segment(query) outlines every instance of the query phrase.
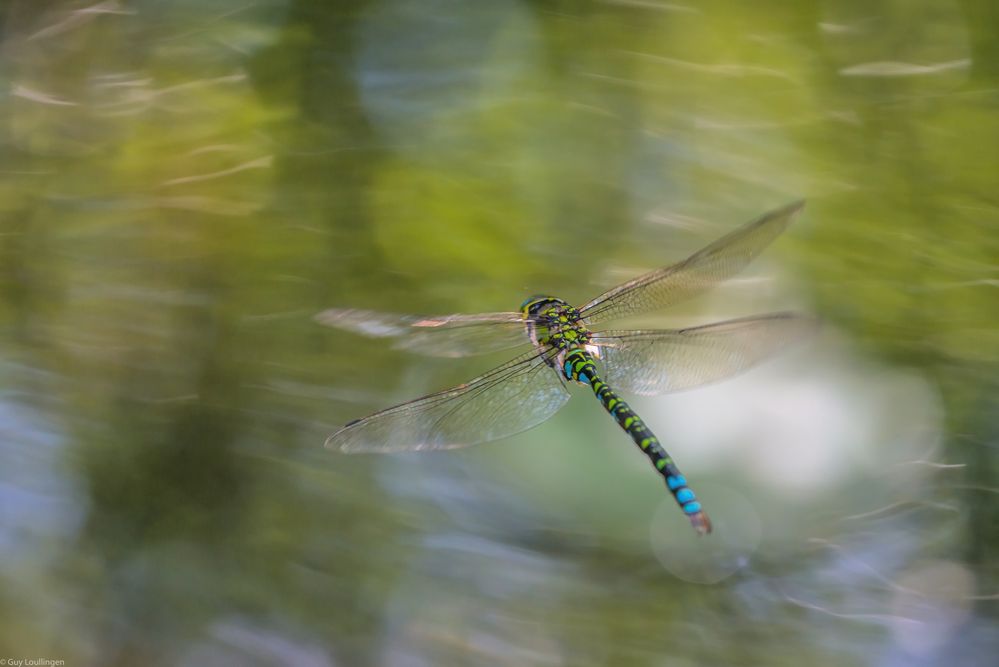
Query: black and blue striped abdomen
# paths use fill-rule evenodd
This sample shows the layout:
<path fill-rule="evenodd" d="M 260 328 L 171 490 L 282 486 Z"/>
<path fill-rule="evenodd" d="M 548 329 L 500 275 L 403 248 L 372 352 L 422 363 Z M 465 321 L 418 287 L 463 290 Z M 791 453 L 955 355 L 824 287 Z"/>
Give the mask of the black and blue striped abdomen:
<path fill-rule="evenodd" d="M 614 393 L 612 389 L 600 379 L 592 356 L 585 349 L 577 348 L 565 355 L 562 371 L 566 378 L 590 386 L 604 407 L 646 455 L 664 479 L 668 488 L 697 531 L 703 534 L 711 532 L 711 522 L 672 459 L 661 445 L 658 439 L 626 402 Z"/>

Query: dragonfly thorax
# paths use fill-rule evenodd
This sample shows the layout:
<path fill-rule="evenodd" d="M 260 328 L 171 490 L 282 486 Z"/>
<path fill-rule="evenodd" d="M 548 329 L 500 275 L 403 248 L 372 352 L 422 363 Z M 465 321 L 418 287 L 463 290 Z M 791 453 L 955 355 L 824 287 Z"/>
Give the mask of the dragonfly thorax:
<path fill-rule="evenodd" d="M 592 335 L 582 322 L 579 311 L 564 301 L 555 297 L 545 296 L 537 296 L 529 299 L 521 306 L 530 339 L 541 351 L 558 350 L 559 366 L 566 351 L 588 346 Z"/>

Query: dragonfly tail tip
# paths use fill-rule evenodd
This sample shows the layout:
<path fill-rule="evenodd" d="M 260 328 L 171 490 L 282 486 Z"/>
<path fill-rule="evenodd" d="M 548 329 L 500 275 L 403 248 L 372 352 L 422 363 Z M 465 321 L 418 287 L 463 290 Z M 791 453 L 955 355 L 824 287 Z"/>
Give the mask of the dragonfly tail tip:
<path fill-rule="evenodd" d="M 711 521 L 705 512 L 700 511 L 689 517 L 693 526 L 699 535 L 704 535 L 712 533 L 712 525 Z"/>

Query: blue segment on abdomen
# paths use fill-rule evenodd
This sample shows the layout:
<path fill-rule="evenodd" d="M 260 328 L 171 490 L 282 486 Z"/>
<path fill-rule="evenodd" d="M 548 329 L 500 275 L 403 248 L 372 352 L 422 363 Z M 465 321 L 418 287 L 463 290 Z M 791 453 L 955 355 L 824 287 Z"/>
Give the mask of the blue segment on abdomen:
<path fill-rule="evenodd" d="M 679 503 L 684 504 L 688 503 L 691 501 L 695 500 L 695 494 L 690 488 L 684 488 L 675 493 L 676 498 Z"/>
<path fill-rule="evenodd" d="M 701 507 L 700 503 L 696 501 L 692 501 L 687 503 L 682 506 L 683 511 L 688 514 L 694 514 L 701 511 Z"/>
<path fill-rule="evenodd" d="M 677 476 L 670 476 L 666 478 L 667 485 L 670 490 L 675 490 L 679 488 L 687 486 L 687 483 L 683 475 L 679 475 Z"/>

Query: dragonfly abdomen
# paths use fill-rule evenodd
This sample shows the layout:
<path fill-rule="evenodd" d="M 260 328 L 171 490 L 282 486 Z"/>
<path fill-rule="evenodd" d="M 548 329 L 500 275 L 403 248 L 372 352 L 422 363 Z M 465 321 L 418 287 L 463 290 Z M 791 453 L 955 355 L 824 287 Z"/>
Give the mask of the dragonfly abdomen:
<path fill-rule="evenodd" d="M 702 534 L 711 533 L 711 522 L 686 480 L 654 434 L 624 400 L 619 397 L 599 376 L 592 355 L 583 349 L 576 349 L 566 355 L 562 370 L 566 378 L 590 386 L 604 407 L 646 455 L 664 479 L 669 490 L 696 530 Z"/>

